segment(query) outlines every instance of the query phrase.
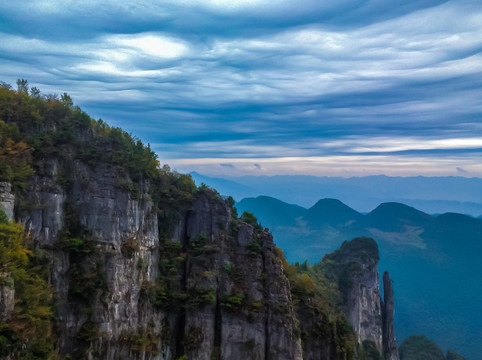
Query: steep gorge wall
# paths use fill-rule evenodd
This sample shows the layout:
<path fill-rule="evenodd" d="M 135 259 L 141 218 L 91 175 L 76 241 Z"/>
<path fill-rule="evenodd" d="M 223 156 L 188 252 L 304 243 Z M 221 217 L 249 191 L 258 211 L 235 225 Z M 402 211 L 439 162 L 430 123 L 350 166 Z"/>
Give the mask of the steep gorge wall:
<path fill-rule="evenodd" d="M 328 276 L 338 284 L 343 302 L 344 312 L 356 335 L 358 344 L 362 344 L 367 341 L 373 343 L 379 354 L 390 360 L 398 360 L 398 352 L 393 325 L 394 306 L 392 284 L 386 271 L 384 275 L 384 297 L 383 301 L 380 292 L 378 267 L 379 257 L 378 247 L 374 239 L 364 238 L 357 238 L 350 241 L 345 241 L 339 249 L 323 258 L 322 263 L 327 269 Z"/>
<path fill-rule="evenodd" d="M 384 299 L 382 303 L 383 334 L 383 342 L 384 356 L 386 360 L 400 360 L 399 356 L 397 344 L 395 337 L 394 324 L 394 316 L 395 308 L 393 295 L 392 282 L 387 271 L 384 271 L 383 277 Z"/>
<path fill-rule="evenodd" d="M 118 185 L 131 181 L 126 174 L 120 181 L 114 169 L 103 163 L 93 168 L 79 162 L 68 163 L 68 170 L 72 175 L 68 186 L 58 184 L 66 165 L 51 159 L 42 164 L 43 172 L 32 177 L 23 208 L 17 211 L 19 220 L 24 223 L 34 242 L 51 253 L 51 281 L 56 291 L 56 324 L 59 336 L 58 346 L 61 354 L 70 354 L 75 358 L 104 359 L 132 358 L 155 359 L 173 359 L 183 354 L 192 359 L 228 359 L 240 357 L 254 359 L 341 359 L 338 349 L 329 334 L 322 334 L 305 343 L 302 352 L 297 321 L 301 321 L 304 328 L 316 327 L 317 317 L 309 308 L 299 308 L 296 315 L 291 297 L 290 286 L 285 276 L 270 233 L 233 219 L 229 206 L 213 192 L 209 190 L 196 197 L 189 208 L 184 208 L 169 242 L 179 244 L 180 266 L 176 275 L 166 283 L 174 297 L 160 305 L 145 293 L 157 286 L 159 277 L 163 276 L 164 249 L 158 230 L 158 213 L 164 210 L 156 208 L 150 198 L 148 182 L 140 185 L 141 192 L 135 195 Z M 380 353 L 388 359 L 397 360 L 398 354 L 393 329 L 393 293 L 388 275 L 384 275 L 385 301 L 381 301 L 377 270 L 378 252 L 372 240 L 356 238 L 322 260 L 331 266 L 344 300 L 345 315 L 355 331 L 359 345 L 366 340 L 373 342 Z M 93 240 L 94 252 L 80 256 L 61 243 L 65 232 L 80 230 L 79 235 Z M 100 276 L 103 280 L 84 289 L 88 298 L 80 296 L 77 281 L 88 281 Z M 3 204 L 12 204 L 14 198 L 5 184 L 1 193 Z M 13 297 L 12 292 L 2 295 L 2 301 Z M 172 300 L 181 302 L 173 305 Z"/>
<path fill-rule="evenodd" d="M 154 331 L 159 331 L 163 313 L 155 311 L 143 311 L 138 301 L 143 282 L 154 282 L 158 274 L 158 249 L 157 216 L 144 190 L 139 199 L 133 199 L 130 193 L 119 188 L 115 170 L 104 164 L 92 168 L 80 162 L 62 163 L 54 159 L 50 159 L 41 164 L 42 172 L 32 177 L 26 198 L 28 209 L 20 209 L 19 218 L 37 245 L 51 253 L 51 281 L 56 293 L 57 303 L 56 312 L 60 352 L 80 355 L 86 352 L 90 356 L 102 356 L 107 359 L 123 357 L 128 350 L 123 348 L 121 338 L 127 334 L 147 331 L 148 324 L 154 324 Z M 92 239 L 92 248 L 73 251 L 61 241 L 81 237 Z M 68 171 L 70 184 L 63 187 L 58 184 L 58 179 Z M 98 334 L 101 338 L 91 343 L 90 338 Z M 82 332 L 91 331 L 91 336 L 81 336 Z M 143 264 L 142 268 L 137 265 L 141 260 Z"/>
<path fill-rule="evenodd" d="M 276 254 L 271 234 L 234 219 L 227 204 L 213 192 L 208 191 L 197 197 L 189 207 L 183 210 L 170 242 L 178 243 L 182 260 L 177 275 L 167 282 L 171 292 L 177 294 L 174 300 L 184 304 L 156 304 L 152 297 L 145 296 L 146 291 L 155 287 L 162 273 L 163 249 L 158 230 L 158 212 L 148 194 L 149 186 L 147 182 L 139 187 L 143 190 L 134 197 L 131 192 L 120 187 L 118 175 L 104 163 L 94 168 L 79 162 L 69 163 L 69 170 L 73 175 L 67 187 L 57 184 L 66 165 L 54 160 L 48 160 L 42 165 L 43 173 L 32 177 L 25 201 L 29 206 L 16 212 L 36 243 L 51 253 L 51 281 L 56 291 L 57 302 L 56 311 L 60 352 L 78 358 L 103 359 L 133 358 L 154 359 L 173 359 L 183 354 L 192 359 L 228 359 L 240 357 L 255 359 L 341 359 L 339 350 L 328 334 L 315 337 L 301 349 L 297 320 L 301 321 L 304 328 L 317 325 L 317 315 L 299 307 L 296 315 L 291 297 L 290 286 L 282 270 L 281 261 Z M 384 275 L 385 301 L 381 302 L 377 271 L 378 251 L 370 239 L 354 239 L 323 259 L 331 266 L 344 300 L 345 315 L 355 331 L 359 345 L 366 340 L 372 341 L 380 353 L 392 360 L 399 359 L 393 329 L 393 293 L 388 275 Z M 65 232 L 79 228 L 94 242 L 95 253 L 75 257 L 61 242 Z M 85 289 L 90 299 L 78 298 L 77 280 L 87 281 L 100 274 L 104 281 Z M 3 186 L 2 199 L 14 200 L 7 186 Z M 79 278 L 72 275 L 80 268 L 83 272 Z M 121 183 L 131 181 L 124 173 Z"/>
<path fill-rule="evenodd" d="M 295 333 L 296 329 L 295 317 L 288 283 L 282 272 L 281 263 L 274 253 L 273 237 L 267 232 L 256 233 L 251 225 L 240 223 L 238 229 L 228 229 L 233 225 L 230 212 L 225 203 L 216 198 L 201 198 L 194 202 L 194 209 L 187 218 L 186 233 L 190 246 L 202 235 L 205 239 L 198 256 L 195 252 L 188 253 L 186 261 L 186 289 L 198 287 L 211 290 L 215 296 L 215 301 L 201 309 L 186 310 L 185 333 L 202 332 L 204 337 L 198 340 L 202 347 L 188 352 L 189 358 L 198 359 L 204 358 L 201 353 L 209 352 L 210 348 L 214 348 L 222 359 L 242 358 L 261 359 L 301 359 L 301 347 Z"/>
<path fill-rule="evenodd" d="M 191 359 L 230 359 L 240 356 L 253 359 L 301 359 L 301 349 L 288 281 L 283 274 L 280 259 L 275 255 L 272 237 L 268 232 L 257 232 L 248 224 L 234 220 L 226 203 L 214 193 L 200 193 L 190 207 L 183 210 L 172 238 L 161 240 L 179 244 L 180 265 L 176 276 L 166 282 L 170 298 L 163 302 L 157 300 L 166 289 L 158 290 L 162 266 L 164 246 L 160 241 L 158 226 L 158 213 L 164 210 L 156 208 L 150 198 L 148 181 L 140 184 L 140 193 L 135 195 L 118 184 L 130 183 L 130 179 L 104 163 L 93 167 L 77 161 L 66 163 L 62 160 L 48 159 L 37 166 L 42 170 L 32 177 L 22 206 L 17 210 L 18 220 L 24 224 L 34 242 L 51 254 L 51 281 L 56 293 L 56 325 L 59 337 L 58 346 L 61 354 L 69 354 L 74 358 L 103 359 L 135 358 L 150 359 L 174 359 L 184 354 Z M 4 187 L 2 199 L 13 199 L 8 188 Z M 68 185 L 61 181 L 66 171 L 70 173 Z M 145 295 L 154 288 L 154 296 Z"/>

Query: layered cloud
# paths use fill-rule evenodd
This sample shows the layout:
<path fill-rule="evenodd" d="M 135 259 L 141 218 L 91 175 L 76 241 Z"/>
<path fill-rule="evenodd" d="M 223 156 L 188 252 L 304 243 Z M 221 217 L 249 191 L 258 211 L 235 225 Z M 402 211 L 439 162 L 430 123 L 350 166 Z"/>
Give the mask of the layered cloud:
<path fill-rule="evenodd" d="M 184 170 L 201 165 L 214 171 L 279 172 L 315 172 L 315 162 L 325 169 L 334 157 L 344 162 L 344 169 L 359 173 L 359 155 L 370 173 L 404 173 L 482 175 L 477 158 L 482 152 L 482 10 L 477 1 L 405 1 L 403 5 L 390 1 L 345 1 L 333 2 L 278 0 L 227 1 L 223 0 L 195 1 L 132 2 L 96 1 L 38 1 L 25 5 L 0 3 L 0 79 L 14 84 L 16 78 L 25 78 L 45 92 L 67 92 L 93 116 L 125 128 L 151 144 L 163 161 L 176 164 Z M 297 159 L 281 163 L 275 159 Z M 388 158 L 382 166 L 379 156 Z M 413 172 L 407 164 L 414 164 Z"/>

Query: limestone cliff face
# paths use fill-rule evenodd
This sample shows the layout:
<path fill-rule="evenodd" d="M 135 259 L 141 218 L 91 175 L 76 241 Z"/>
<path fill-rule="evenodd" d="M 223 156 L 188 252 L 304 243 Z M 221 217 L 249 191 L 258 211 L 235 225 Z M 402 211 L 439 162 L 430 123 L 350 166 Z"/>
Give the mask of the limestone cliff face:
<path fill-rule="evenodd" d="M 52 158 L 40 164 L 42 172 L 32 177 L 26 200 L 29 208 L 19 210 L 19 221 L 23 223 L 37 245 L 52 253 L 51 281 L 56 291 L 57 301 L 57 323 L 59 338 L 58 345 L 61 353 L 78 354 L 84 353 L 91 358 L 98 356 L 109 360 L 126 356 L 129 349 L 124 349 L 118 341 L 127 334 L 147 331 L 150 324 L 154 324 L 153 331 L 161 331 L 162 314 L 157 311 L 145 312 L 139 304 L 139 295 L 143 282 L 153 282 L 157 276 L 159 256 L 158 251 L 157 217 L 145 189 L 138 199 L 133 199 L 130 193 L 119 188 L 115 170 L 104 164 L 92 168 L 80 162 L 72 162 L 66 165 Z M 70 228 L 72 232 L 76 227 L 87 233 L 94 243 L 92 255 L 79 256 L 75 261 L 73 255 L 60 245 L 61 233 Z M 59 177 L 66 171 L 70 171 L 71 181 L 67 190 L 58 184 Z M 93 342 L 78 335 L 89 327 L 101 338 Z M 94 278 L 103 284 L 86 288 L 77 282 L 89 282 Z M 75 298 L 77 293 L 86 297 L 79 302 Z M 136 265 L 142 260 L 143 267 Z M 72 237 L 80 235 L 71 233 Z"/>
<path fill-rule="evenodd" d="M 381 355 L 386 355 L 388 359 L 398 359 L 398 354 L 393 327 L 393 313 L 394 309 L 393 294 L 387 272 L 384 278 L 387 282 L 385 289 L 385 304 L 383 303 L 380 293 L 378 268 L 379 256 L 377 244 L 374 240 L 366 238 L 358 238 L 343 243 L 341 248 L 323 258 L 323 262 L 331 271 L 331 276 L 338 284 L 344 304 L 344 311 L 347 318 L 356 333 L 358 343 L 361 344 L 365 341 L 372 341 Z"/>
<path fill-rule="evenodd" d="M 288 280 L 283 276 L 281 261 L 275 254 L 272 236 L 267 232 L 256 231 L 249 225 L 231 217 L 230 209 L 218 195 L 208 192 L 198 194 L 190 206 L 182 209 L 178 224 L 170 239 L 159 240 L 158 213 L 164 210 L 155 207 L 149 196 L 149 183 L 138 183 L 139 193 L 134 195 L 123 185 L 131 182 L 129 177 L 102 163 L 93 167 L 77 161 L 68 162 L 49 158 L 37 166 L 41 169 L 31 179 L 23 207 L 16 210 L 20 222 L 24 223 L 34 243 L 51 253 L 51 280 L 56 292 L 56 320 L 59 353 L 81 359 L 174 359 L 184 355 L 191 359 L 302 359 L 301 348 Z M 168 278 L 163 261 L 168 261 L 163 242 L 179 244 L 179 254 L 175 259 L 180 264 L 176 274 L 160 285 L 159 278 Z M 11 202 L 9 192 L 5 186 L 2 191 L 2 203 Z M 66 171 L 70 173 L 68 185 L 61 181 Z M 79 249 L 78 238 L 91 247 Z M 1 302 L 10 296 L 1 290 Z"/>
<path fill-rule="evenodd" d="M 299 306 L 295 313 L 288 280 L 283 273 L 282 263 L 275 250 L 272 235 L 232 217 L 231 208 L 212 190 L 200 192 L 189 205 L 181 209 L 177 224 L 168 239 L 159 233 L 158 214 L 170 211 L 156 207 L 150 198 L 148 181 L 137 184 L 140 191 L 134 194 L 124 185 L 131 182 L 129 177 L 102 163 L 92 167 L 77 161 L 68 162 L 49 158 L 39 165 L 40 170 L 32 178 L 22 207 L 15 210 L 18 220 L 24 223 L 34 243 L 51 253 L 51 280 L 56 292 L 56 320 L 59 353 L 81 359 L 175 359 L 184 355 L 191 359 L 329 359 L 336 360 L 344 357 L 333 340 L 333 334 L 316 333 L 301 349 L 299 331 L 316 329 L 323 321 L 323 314 L 312 314 L 313 308 Z M 390 360 L 399 360 L 393 328 L 393 293 L 388 273 L 384 275 L 385 302 L 380 299 L 378 271 L 378 249 L 371 239 L 360 238 L 343 244 L 341 248 L 323 259 L 342 293 L 344 314 L 354 330 L 359 344 L 366 340 L 373 342 L 380 353 Z M 1 318 L 6 320 L 13 309 L 14 291 L 3 286 L 0 290 Z M 3 184 L 0 194 L 3 206 L 12 216 L 14 200 L 9 184 Z M 66 238 L 80 237 L 92 247 L 84 250 L 64 243 Z M 72 174 L 67 185 L 60 180 L 67 170 Z M 176 260 L 178 265 L 174 270 L 167 270 Z M 168 247 L 176 244 L 174 253 Z"/>
<path fill-rule="evenodd" d="M 373 240 L 365 238 L 359 238 L 343 244 L 340 249 L 324 257 L 323 262 L 332 262 L 335 267 L 333 275 L 337 280 L 344 303 L 345 313 L 357 336 L 358 343 L 367 340 L 374 342 L 379 352 L 382 353 L 382 317 L 380 303 L 379 275 L 377 267 L 379 259 L 377 245 Z"/>
<path fill-rule="evenodd" d="M 383 340 L 384 358 L 387 360 L 399 360 L 399 355 L 395 336 L 394 327 L 394 308 L 395 310 L 393 295 L 392 282 L 387 271 L 385 271 L 383 277 L 384 299 L 382 306 L 383 330 Z"/>
<path fill-rule="evenodd" d="M 235 230 L 228 228 L 233 225 L 229 209 L 224 202 L 217 198 L 201 197 L 194 204 L 186 219 L 186 244 L 189 250 L 186 257 L 185 284 L 188 294 L 208 292 L 212 294 L 212 300 L 200 307 L 187 308 L 185 313 L 184 330 L 184 346 L 189 359 L 210 359 L 214 358 L 225 359 L 241 358 L 258 359 L 301 359 L 301 349 L 299 341 L 295 334 L 296 329 L 295 318 L 289 290 L 289 285 L 282 272 L 281 263 L 273 252 L 274 246 L 271 234 L 267 232 L 256 233 L 249 224 L 239 223 L 239 229 Z"/>

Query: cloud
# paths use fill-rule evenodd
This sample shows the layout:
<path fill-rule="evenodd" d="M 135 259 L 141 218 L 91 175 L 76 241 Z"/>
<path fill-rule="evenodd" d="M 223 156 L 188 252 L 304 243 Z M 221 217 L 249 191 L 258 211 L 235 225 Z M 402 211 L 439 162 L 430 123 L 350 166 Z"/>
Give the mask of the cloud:
<path fill-rule="evenodd" d="M 406 1 L 401 7 L 385 1 L 362 2 L 351 0 L 332 2 L 279 0 L 275 1 L 254 0 L 246 2 L 171 0 L 154 4 L 146 0 L 136 2 L 90 1 L 38 1 L 23 5 L 5 2 L 0 5 L 0 80 L 14 84 L 17 77 L 24 77 L 44 92 L 69 92 L 76 103 L 93 116 L 122 127 L 150 143 L 164 160 L 188 158 L 257 158 L 333 156 L 351 154 L 450 154 L 470 154 L 480 150 L 482 103 L 482 10 L 476 1 Z"/>
<path fill-rule="evenodd" d="M 104 41 L 111 44 L 107 47 L 109 48 L 115 49 L 106 54 L 102 52 L 98 55 L 112 58 L 113 53 L 115 57 L 117 57 L 123 60 L 128 56 L 137 56 L 142 55 L 159 58 L 176 58 L 180 57 L 188 51 L 187 46 L 183 44 L 181 40 L 167 37 L 158 34 L 142 33 L 141 34 L 119 35 L 114 35 L 107 37 Z"/>
<path fill-rule="evenodd" d="M 181 171 L 185 171 L 189 169 L 202 173 L 208 173 L 214 176 L 236 176 L 248 174 L 254 175 L 259 174 L 259 170 L 253 166 L 253 160 L 262 166 L 264 175 L 291 174 L 304 174 L 320 176 L 339 176 L 344 177 L 389 174 L 393 176 L 430 176 L 465 175 L 454 171 L 461 163 L 463 168 L 473 176 L 482 176 L 482 168 L 479 155 L 452 155 L 444 157 L 434 156 L 428 154 L 423 156 L 401 155 L 346 155 L 311 157 L 246 158 L 225 158 L 237 168 L 227 170 L 217 166 L 219 159 L 215 158 L 195 158 L 175 159 L 171 161 L 172 166 Z"/>
<path fill-rule="evenodd" d="M 460 167 L 456 167 L 457 172 L 464 174 L 468 173 L 468 171 Z"/>

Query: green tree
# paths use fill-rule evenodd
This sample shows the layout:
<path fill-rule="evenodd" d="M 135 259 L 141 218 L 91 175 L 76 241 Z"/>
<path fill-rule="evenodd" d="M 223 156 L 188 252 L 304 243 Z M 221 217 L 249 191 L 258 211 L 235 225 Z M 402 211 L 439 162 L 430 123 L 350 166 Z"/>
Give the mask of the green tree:
<path fill-rule="evenodd" d="M 69 108 L 73 107 L 73 101 L 71 97 L 66 93 L 65 93 L 61 95 L 61 97 L 60 102 L 65 106 Z"/>
<path fill-rule="evenodd" d="M 254 231 L 260 232 L 263 230 L 262 226 L 258 221 L 257 217 L 252 213 L 247 211 L 244 211 L 241 216 L 240 219 L 245 222 L 252 226 L 256 230 Z"/>
<path fill-rule="evenodd" d="M 14 286 L 15 292 L 15 305 L 13 313 L 5 322 L 0 322 L 0 357 L 9 355 L 9 358 L 38 360 L 50 358 L 54 351 L 54 338 L 52 334 L 52 289 L 46 281 L 47 275 L 46 269 L 34 251 L 27 249 L 26 244 L 27 236 L 22 225 L 11 221 L 7 223 L 5 213 L 0 208 L 0 271 L 1 275 L 0 286 Z"/>
<path fill-rule="evenodd" d="M 11 90 L 12 88 L 12 86 L 11 85 L 6 83 L 2 81 L 0 81 L 0 88 L 7 89 L 7 90 Z"/>
<path fill-rule="evenodd" d="M 26 184 L 26 180 L 33 172 L 33 171 L 30 165 L 32 159 L 31 154 L 32 149 L 24 142 L 20 141 L 21 137 L 18 129 L 15 124 L 9 125 L 0 120 L 0 181 L 12 182 L 15 190 L 23 188 Z"/>
<path fill-rule="evenodd" d="M 19 93 L 23 93 L 28 94 L 28 81 L 24 79 L 17 79 L 16 83 L 17 85 L 17 90 Z"/>
<path fill-rule="evenodd" d="M 39 89 L 36 87 L 31 87 L 30 92 L 31 97 L 34 98 L 38 98 L 40 97 L 40 93 L 41 93 Z"/>

